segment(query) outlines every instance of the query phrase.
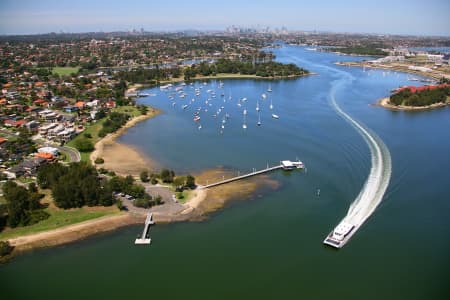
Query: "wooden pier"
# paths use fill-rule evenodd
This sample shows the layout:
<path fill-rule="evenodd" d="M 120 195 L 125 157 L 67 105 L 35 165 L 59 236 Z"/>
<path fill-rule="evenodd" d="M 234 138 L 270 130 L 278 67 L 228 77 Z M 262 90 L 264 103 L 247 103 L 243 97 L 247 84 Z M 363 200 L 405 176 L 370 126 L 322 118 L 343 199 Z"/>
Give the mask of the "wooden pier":
<path fill-rule="evenodd" d="M 295 162 L 287 161 L 281 161 L 280 164 L 272 167 L 268 167 L 264 169 L 260 170 L 255 170 L 252 172 L 238 176 L 226 179 L 213 183 L 202 186 L 198 186 L 199 189 L 204 189 L 209 188 L 239 180 L 266 173 L 276 170 L 281 169 L 287 170 L 300 169 L 304 168 L 304 167 L 303 163 L 299 161 Z"/>
<path fill-rule="evenodd" d="M 135 241 L 135 244 L 138 245 L 142 245 L 149 244 L 151 243 L 151 239 L 148 235 L 150 228 L 150 226 L 154 224 L 154 222 L 152 219 L 152 214 L 153 213 L 149 212 L 145 221 L 144 228 L 141 238 L 137 238 Z"/>

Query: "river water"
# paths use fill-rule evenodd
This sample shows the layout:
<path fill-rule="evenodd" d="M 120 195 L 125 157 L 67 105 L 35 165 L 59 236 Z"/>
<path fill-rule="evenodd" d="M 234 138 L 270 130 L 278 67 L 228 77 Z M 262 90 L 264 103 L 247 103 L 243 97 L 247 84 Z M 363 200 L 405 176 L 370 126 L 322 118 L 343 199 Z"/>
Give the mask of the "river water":
<path fill-rule="evenodd" d="M 223 88 L 218 81 L 199 82 L 183 87 L 186 97 L 169 99 L 170 92 L 153 89 L 145 91 L 156 95 L 139 100 L 162 109 L 164 113 L 130 129 L 120 140 L 135 147 L 178 173 L 199 171 L 220 166 L 240 173 L 298 157 L 307 165 L 307 172 L 274 172 L 269 176 L 281 183 L 276 191 L 257 190 L 249 201 L 234 201 L 205 221 L 158 225 L 151 229 L 152 245 L 148 247 L 135 247 L 132 242 L 142 226 L 130 227 L 75 243 L 25 254 L 0 267 L 0 290 L 5 299 L 114 299 L 154 297 L 161 299 L 326 299 L 448 299 L 450 271 L 450 158 L 450 108 L 421 112 L 397 112 L 370 105 L 396 87 L 418 83 L 407 81 L 408 74 L 337 66 L 333 62 L 363 59 L 327 53 L 309 51 L 301 47 L 286 46 L 274 50 L 278 61 L 295 63 L 318 74 L 303 78 L 275 81 L 253 80 L 223 80 Z M 323 239 L 347 214 L 352 203 L 360 194 L 373 167 L 373 152 L 359 132 L 335 110 L 333 99 L 339 108 L 385 145 L 392 163 L 389 184 L 380 204 L 343 249 L 335 250 L 322 244 Z M 199 123 L 193 122 L 193 113 L 201 106 Z M 261 126 L 258 126 L 257 102 L 260 109 Z M 244 129 L 243 109 L 247 110 Z M 196 87 L 201 94 L 195 97 Z"/>

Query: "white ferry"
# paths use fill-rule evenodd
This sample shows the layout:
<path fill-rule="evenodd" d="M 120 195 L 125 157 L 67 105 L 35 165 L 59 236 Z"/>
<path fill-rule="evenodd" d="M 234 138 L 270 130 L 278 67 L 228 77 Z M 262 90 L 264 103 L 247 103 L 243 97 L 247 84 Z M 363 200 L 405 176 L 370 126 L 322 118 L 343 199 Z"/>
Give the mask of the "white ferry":
<path fill-rule="evenodd" d="M 351 234 L 355 227 L 355 225 L 349 223 L 344 221 L 342 221 L 326 238 L 323 243 L 331 246 L 337 248 L 341 248 L 345 244 L 347 240 L 346 238 Z"/>

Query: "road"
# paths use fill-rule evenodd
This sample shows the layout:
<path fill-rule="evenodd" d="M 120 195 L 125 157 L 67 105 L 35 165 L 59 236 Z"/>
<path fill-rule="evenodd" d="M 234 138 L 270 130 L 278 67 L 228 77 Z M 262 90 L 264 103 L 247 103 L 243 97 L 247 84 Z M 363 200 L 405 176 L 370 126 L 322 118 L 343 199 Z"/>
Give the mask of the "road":
<path fill-rule="evenodd" d="M 69 155 L 71 163 L 72 162 L 77 162 L 81 161 L 81 157 L 79 151 L 76 149 L 72 147 L 66 146 L 60 146 L 55 143 L 51 142 L 48 141 L 41 138 L 35 138 L 34 141 L 42 145 L 48 145 L 56 148 L 62 152 L 66 153 Z M 0 133 L 10 138 L 16 138 L 17 136 L 8 130 L 4 129 L 0 129 Z"/>
<path fill-rule="evenodd" d="M 81 161 L 81 157 L 79 151 L 76 149 L 71 147 L 65 146 L 52 146 L 58 149 L 62 152 L 64 152 L 69 155 L 71 163 L 72 162 L 77 162 Z"/>

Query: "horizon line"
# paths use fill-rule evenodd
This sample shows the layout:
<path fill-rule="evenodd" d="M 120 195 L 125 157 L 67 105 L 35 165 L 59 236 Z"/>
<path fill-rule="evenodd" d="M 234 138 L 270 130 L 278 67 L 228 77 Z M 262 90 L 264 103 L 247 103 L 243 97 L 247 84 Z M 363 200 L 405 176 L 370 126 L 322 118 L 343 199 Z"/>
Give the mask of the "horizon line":
<path fill-rule="evenodd" d="M 105 34 L 116 33 L 133 33 L 137 34 L 148 33 L 183 33 L 189 31 L 193 31 L 201 33 L 228 33 L 226 29 L 204 29 L 188 28 L 181 29 L 164 29 L 146 30 L 142 31 L 137 28 L 106 31 L 102 30 L 94 31 L 80 31 L 66 32 L 61 30 L 58 32 L 54 31 L 38 33 L 0 33 L 0 37 L 28 36 L 51 35 L 78 34 L 90 34 L 101 33 Z M 288 33 L 284 35 L 299 33 L 319 33 L 326 34 L 371 35 L 399 36 L 404 37 L 433 37 L 450 38 L 450 35 L 440 34 L 419 34 L 393 33 L 371 32 L 342 31 L 322 30 L 308 30 L 297 29 L 293 30 L 288 30 Z M 253 27 L 237 26 L 235 28 L 256 30 L 256 32 L 251 32 L 249 33 L 278 34 L 274 32 L 262 32 L 256 28 Z M 274 29 L 280 29 L 285 26 L 275 27 L 266 26 L 269 28 Z M 227 27 L 235 26 L 234 24 Z M 237 35 L 241 33 L 233 33 Z"/>

